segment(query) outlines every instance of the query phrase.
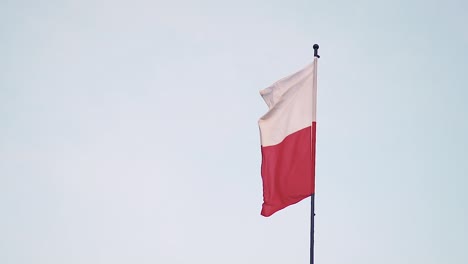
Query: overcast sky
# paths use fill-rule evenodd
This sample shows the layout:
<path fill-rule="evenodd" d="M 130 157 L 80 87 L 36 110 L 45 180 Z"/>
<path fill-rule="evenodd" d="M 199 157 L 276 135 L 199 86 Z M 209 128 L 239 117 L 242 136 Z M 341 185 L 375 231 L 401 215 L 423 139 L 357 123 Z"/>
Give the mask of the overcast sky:
<path fill-rule="evenodd" d="M 216 264 L 262 263 L 309 263 L 309 198 L 268 218 L 261 217 L 262 191 L 260 168 L 261 155 L 257 120 L 268 110 L 258 91 L 313 61 L 313 43 L 320 43 L 318 74 L 316 213 L 316 264 L 468 264 L 468 73 L 468 1 L 369 1 L 247 0 L 225 1 L 74 0 L 14 1 L 2 0 L 0 6 L 0 263 L 5 264 L 155 264 L 211 263 Z"/>

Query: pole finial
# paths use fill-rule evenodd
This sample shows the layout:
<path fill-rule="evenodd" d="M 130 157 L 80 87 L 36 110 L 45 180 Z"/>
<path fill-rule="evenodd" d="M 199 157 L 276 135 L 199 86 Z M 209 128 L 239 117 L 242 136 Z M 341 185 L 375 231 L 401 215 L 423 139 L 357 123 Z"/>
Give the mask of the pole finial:
<path fill-rule="evenodd" d="M 314 57 L 320 58 L 320 56 L 318 54 L 319 45 L 318 44 L 314 44 L 313 46 L 314 52 Z"/>

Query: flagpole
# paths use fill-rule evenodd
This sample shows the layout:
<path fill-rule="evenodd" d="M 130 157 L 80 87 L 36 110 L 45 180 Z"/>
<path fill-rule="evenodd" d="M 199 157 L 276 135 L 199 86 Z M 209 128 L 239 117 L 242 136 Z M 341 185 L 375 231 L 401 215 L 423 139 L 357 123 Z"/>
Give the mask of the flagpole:
<path fill-rule="evenodd" d="M 310 241 L 310 264 L 314 264 L 314 229 L 315 207 L 315 191 L 311 195 L 311 218 Z M 317 66 L 318 58 L 321 58 L 318 54 L 319 45 L 314 43 L 313 47 L 314 51 L 314 78 L 313 85 L 314 85 L 313 89 L 314 93 L 313 96 L 313 100 L 315 100 L 314 105 L 314 107 L 316 107 L 316 103 L 317 97 L 316 93 L 317 83 Z M 316 133 L 315 129 L 314 129 L 312 137 L 312 156 L 315 160 L 316 140 Z M 313 170 L 314 182 L 315 180 L 315 161 L 314 159 L 313 163 L 314 165 Z M 316 113 L 316 109 L 314 109 L 314 113 Z"/>

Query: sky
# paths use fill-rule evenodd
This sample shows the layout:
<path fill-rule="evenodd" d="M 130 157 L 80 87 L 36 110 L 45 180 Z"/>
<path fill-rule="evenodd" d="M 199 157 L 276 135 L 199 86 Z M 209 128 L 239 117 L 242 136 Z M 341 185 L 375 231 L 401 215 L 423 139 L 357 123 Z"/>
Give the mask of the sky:
<path fill-rule="evenodd" d="M 149 263 L 174 264 L 197 263 L 309 263 L 310 202 L 308 198 L 267 218 L 260 216 L 262 197 L 260 141 L 257 120 L 268 110 L 258 91 L 313 61 L 313 44 L 319 43 L 317 135 L 315 258 L 317 264 L 416 264 L 468 264 L 468 195 L 465 189 L 468 184 L 468 74 L 468 2 L 451 0 L 348 1 L 264 0 L 211 1 L 79 0 L 10 1 L 1 0 L 0 10 L 0 264 L 104 264 Z"/>

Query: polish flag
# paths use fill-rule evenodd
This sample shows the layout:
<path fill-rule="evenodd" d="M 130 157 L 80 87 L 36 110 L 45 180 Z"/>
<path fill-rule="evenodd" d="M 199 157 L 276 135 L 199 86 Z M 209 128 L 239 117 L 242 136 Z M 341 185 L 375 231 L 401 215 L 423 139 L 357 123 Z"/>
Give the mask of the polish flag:
<path fill-rule="evenodd" d="M 317 59 L 312 63 L 298 72 L 284 78 L 265 89 L 259 91 L 269 108 L 268 112 L 260 118 L 259 123 L 260 130 L 262 159 L 261 172 L 263 184 L 263 201 L 261 215 L 267 217 L 282 209 L 314 194 L 315 190 L 315 151 L 316 131 Z"/>

